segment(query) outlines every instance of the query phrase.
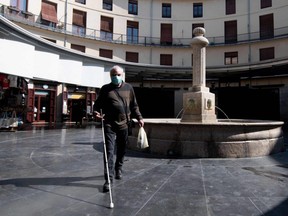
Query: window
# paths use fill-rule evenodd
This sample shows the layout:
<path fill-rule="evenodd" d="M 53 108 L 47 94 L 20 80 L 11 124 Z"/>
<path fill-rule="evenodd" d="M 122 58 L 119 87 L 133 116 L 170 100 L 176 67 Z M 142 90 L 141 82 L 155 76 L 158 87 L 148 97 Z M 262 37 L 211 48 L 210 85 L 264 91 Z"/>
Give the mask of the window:
<path fill-rule="evenodd" d="M 138 22 L 131 21 L 127 21 L 127 42 L 130 43 L 136 43 L 137 45 L 138 41 L 139 30 L 138 27 Z"/>
<path fill-rule="evenodd" d="M 169 4 L 163 3 L 162 6 L 162 18 L 171 18 L 171 4 Z"/>
<path fill-rule="evenodd" d="M 52 3 L 47 1 L 42 1 L 41 10 L 41 24 L 46 25 L 52 27 L 56 27 L 57 22 L 58 24 L 57 15 L 57 4 Z"/>
<path fill-rule="evenodd" d="M 261 9 L 269 7 L 272 7 L 272 0 L 261 0 L 261 4 L 260 2 L 261 6 Z"/>
<path fill-rule="evenodd" d="M 268 60 L 270 59 L 274 59 L 274 51 L 275 53 L 274 47 L 269 47 L 271 48 L 263 48 L 259 50 L 260 54 L 260 61 Z"/>
<path fill-rule="evenodd" d="M 172 24 L 161 24 L 161 29 L 160 44 L 163 45 L 172 45 Z"/>
<path fill-rule="evenodd" d="M 138 1 L 136 0 L 129 0 L 128 5 L 128 13 L 131 14 L 137 15 L 138 13 Z"/>
<path fill-rule="evenodd" d="M 22 11 L 27 11 L 27 0 L 11 0 L 10 2 L 10 6 L 17 8 Z"/>
<path fill-rule="evenodd" d="M 172 54 L 160 54 L 160 65 L 163 65 L 172 66 Z"/>
<path fill-rule="evenodd" d="M 113 51 L 111 50 L 103 49 L 99 49 L 99 56 L 102 57 L 108 58 L 112 59 L 113 57 Z"/>
<path fill-rule="evenodd" d="M 196 23 L 192 24 L 192 37 L 196 36 L 193 34 L 193 30 L 198 27 L 200 27 L 204 28 L 204 23 Z"/>
<path fill-rule="evenodd" d="M 264 39 L 273 38 L 274 36 L 274 21 L 273 14 L 267 14 L 269 15 L 264 15 L 259 17 L 260 27 L 260 39 Z"/>
<path fill-rule="evenodd" d="M 235 64 L 238 64 L 238 52 L 225 52 L 225 63 L 224 61 L 225 65 Z"/>
<path fill-rule="evenodd" d="M 102 40 L 113 40 L 113 18 L 102 16 L 101 17 L 101 29 L 100 36 Z"/>
<path fill-rule="evenodd" d="M 193 6 L 193 17 L 196 18 L 203 17 L 203 7 L 202 3 L 194 3 Z"/>
<path fill-rule="evenodd" d="M 129 62 L 133 62 L 138 63 L 139 54 L 136 52 L 126 52 L 126 61 Z"/>
<path fill-rule="evenodd" d="M 112 7 L 113 3 L 112 5 L 112 0 L 103 0 L 103 9 L 112 11 Z"/>
<path fill-rule="evenodd" d="M 73 44 L 71 44 L 71 49 L 77 50 L 81 52 L 85 53 L 85 46 Z"/>
<path fill-rule="evenodd" d="M 73 9 L 73 18 L 72 25 L 73 23 L 72 29 L 72 33 L 76 35 L 85 36 L 86 32 L 86 12 L 81 11 Z"/>
<path fill-rule="evenodd" d="M 236 20 L 234 21 L 226 21 L 225 24 L 225 42 L 226 44 L 233 43 L 237 43 L 237 22 Z"/>
<path fill-rule="evenodd" d="M 236 12 L 236 4 L 235 0 L 226 0 L 226 15 L 235 14 Z"/>
<path fill-rule="evenodd" d="M 84 4 L 86 4 L 86 0 L 75 0 L 75 2 L 82 4 L 86 5 Z"/>

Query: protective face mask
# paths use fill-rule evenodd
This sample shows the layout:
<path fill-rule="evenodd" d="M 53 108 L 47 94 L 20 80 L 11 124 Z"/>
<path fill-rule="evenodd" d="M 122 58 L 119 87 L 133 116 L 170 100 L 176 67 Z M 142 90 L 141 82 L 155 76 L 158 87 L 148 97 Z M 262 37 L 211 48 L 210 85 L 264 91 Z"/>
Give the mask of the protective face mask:
<path fill-rule="evenodd" d="M 120 76 L 112 76 L 111 78 L 111 82 L 116 85 L 119 85 L 122 81 L 122 77 Z"/>

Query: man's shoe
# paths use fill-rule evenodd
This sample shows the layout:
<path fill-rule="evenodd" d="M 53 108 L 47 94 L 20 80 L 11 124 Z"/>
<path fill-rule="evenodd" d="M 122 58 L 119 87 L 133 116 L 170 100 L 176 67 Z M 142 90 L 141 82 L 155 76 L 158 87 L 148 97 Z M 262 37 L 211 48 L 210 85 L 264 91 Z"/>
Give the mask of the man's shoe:
<path fill-rule="evenodd" d="M 103 193 L 105 193 L 109 192 L 109 185 L 108 181 L 105 181 L 105 182 L 103 186 Z M 112 184 L 112 181 L 110 181 L 110 184 Z"/>
<path fill-rule="evenodd" d="M 121 180 L 122 178 L 122 171 L 120 170 L 116 170 L 115 180 L 116 179 Z"/>

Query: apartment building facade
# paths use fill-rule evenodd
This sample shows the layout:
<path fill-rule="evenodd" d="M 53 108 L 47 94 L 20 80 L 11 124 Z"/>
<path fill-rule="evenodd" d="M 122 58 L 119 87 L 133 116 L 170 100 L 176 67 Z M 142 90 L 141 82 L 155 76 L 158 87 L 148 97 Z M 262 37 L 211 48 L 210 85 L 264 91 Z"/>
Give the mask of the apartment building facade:
<path fill-rule="evenodd" d="M 284 0 L 224 0 L 204 1 L 186 0 L 177 1 L 167 0 L 99 0 L 95 1 L 87 0 L 45 0 L 34 2 L 27 0 L 1 0 L 1 14 L 20 27 L 58 46 L 67 48 L 102 61 L 102 71 L 107 71 L 106 64 L 110 65 L 114 62 L 121 65 L 125 68 L 126 81 L 130 82 L 134 87 L 144 114 L 148 117 L 176 117 L 182 110 L 182 95 L 192 84 L 192 56 L 191 41 L 194 36 L 193 29 L 197 27 L 204 27 L 206 31 L 205 36 L 210 42 L 206 52 L 207 76 L 207 85 L 216 95 L 218 117 L 241 118 L 252 118 L 282 120 L 288 121 L 288 105 L 287 101 L 288 91 L 288 52 L 288 32 L 287 15 L 288 2 Z M 70 83 L 49 83 L 48 87 L 54 86 L 50 93 L 49 101 L 53 101 L 58 94 L 63 94 L 64 106 L 59 112 L 67 113 L 66 107 L 78 106 L 79 102 L 84 103 L 84 108 L 91 112 L 91 106 L 97 95 L 98 86 L 90 86 L 84 85 L 72 79 Z M 34 98 L 33 106 L 38 103 L 37 109 L 41 107 L 42 90 L 48 79 L 32 80 L 28 82 L 33 83 L 34 95 L 30 96 Z M 44 121 L 55 121 L 60 119 L 56 117 Z M 72 114 L 68 117 L 73 120 Z"/>

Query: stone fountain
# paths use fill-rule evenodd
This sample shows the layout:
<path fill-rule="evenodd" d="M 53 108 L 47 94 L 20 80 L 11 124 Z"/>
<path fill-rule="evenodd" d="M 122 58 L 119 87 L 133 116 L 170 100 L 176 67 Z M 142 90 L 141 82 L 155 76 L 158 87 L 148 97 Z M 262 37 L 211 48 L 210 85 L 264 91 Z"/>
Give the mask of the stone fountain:
<path fill-rule="evenodd" d="M 249 157 L 263 156 L 280 152 L 284 150 L 284 140 L 282 130 L 284 122 L 278 121 L 249 120 L 245 119 L 217 119 L 215 112 L 215 96 L 206 86 L 206 46 L 210 43 L 204 36 L 205 32 L 205 28 L 197 27 L 193 32 L 195 36 L 192 40 L 193 62 L 193 82 L 189 92 L 183 94 L 183 114 L 181 119 L 145 119 L 145 129 L 149 143 L 149 148 L 144 150 L 145 151 L 153 154 L 183 158 L 226 158 Z M 129 139 L 128 148 L 138 150 L 135 143 L 138 135 L 137 125 Z"/>

